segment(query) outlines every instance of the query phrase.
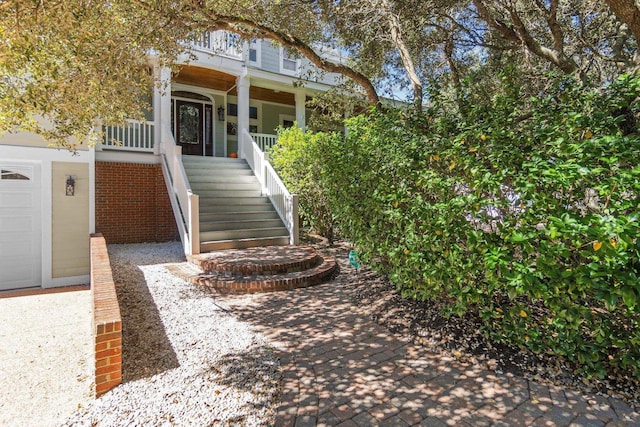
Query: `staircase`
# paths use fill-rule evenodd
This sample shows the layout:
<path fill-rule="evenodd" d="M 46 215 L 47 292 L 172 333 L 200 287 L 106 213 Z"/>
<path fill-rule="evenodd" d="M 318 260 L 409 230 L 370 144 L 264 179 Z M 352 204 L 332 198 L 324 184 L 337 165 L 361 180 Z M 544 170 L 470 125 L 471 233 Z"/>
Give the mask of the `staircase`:
<path fill-rule="evenodd" d="M 328 280 L 338 272 L 338 266 L 334 258 L 318 253 L 314 248 L 307 246 L 273 246 L 266 247 L 232 250 L 188 256 L 189 263 L 176 264 L 168 268 L 173 274 L 194 284 L 222 294 L 239 294 L 281 291 L 291 290 L 316 285 Z"/>
<path fill-rule="evenodd" d="M 268 197 L 262 195 L 261 187 L 246 161 L 239 159 L 192 156 L 183 156 L 182 160 L 189 183 L 193 193 L 199 195 L 200 237 L 200 251 L 205 252 L 224 249 L 235 249 L 275 245 L 287 245 L 289 241 L 289 233 L 271 203 Z"/>

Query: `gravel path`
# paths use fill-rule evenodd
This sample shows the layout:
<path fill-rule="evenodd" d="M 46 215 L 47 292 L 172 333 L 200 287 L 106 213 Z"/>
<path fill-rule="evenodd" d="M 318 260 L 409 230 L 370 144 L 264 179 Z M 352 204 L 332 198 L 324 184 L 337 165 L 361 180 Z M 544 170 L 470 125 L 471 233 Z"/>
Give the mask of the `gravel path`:
<path fill-rule="evenodd" d="M 123 320 L 123 384 L 75 413 L 64 425 L 71 426 L 120 426 L 124 425 L 219 426 L 231 425 L 256 426 L 273 424 L 278 401 L 281 372 L 276 352 L 267 345 L 267 340 L 254 332 L 248 324 L 238 320 L 210 295 L 167 272 L 165 264 L 185 262 L 179 242 L 158 244 L 112 245 L 108 247 Z"/>
<path fill-rule="evenodd" d="M 79 407 L 92 400 L 93 358 L 91 340 L 91 297 L 89 289 L 5 298 L 0 298 L 0 426 L 21 427 L 55 426 L 62 422 Z"/>

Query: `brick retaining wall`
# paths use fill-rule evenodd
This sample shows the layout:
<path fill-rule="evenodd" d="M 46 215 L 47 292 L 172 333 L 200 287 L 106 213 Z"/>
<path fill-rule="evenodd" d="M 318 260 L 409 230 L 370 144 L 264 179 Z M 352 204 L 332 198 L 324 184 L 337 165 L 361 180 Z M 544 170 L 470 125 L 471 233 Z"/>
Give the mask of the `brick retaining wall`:
<path fill-rule="evenodd" d="M 94 319 L 93 326 L 95 341 L 95 377 L 96 397 L 100 396 L 118 385 L 122 383 L 122 321 L 105 240 L 101 234 L 93 234 L 91 238 L 90 250 L 91 254 L 91 289 L 93 304 L 93 315 Z"/>
<path fill-rule="evenodd" d="M 179 236 L 163 177 L 161 165 L 157 164 L 141 164 L 114 162 L 95 162 L 96 184 L 96 231 L 102 233 L 108 243 L 124 243 L 161 242 L 177 240 Z"/>

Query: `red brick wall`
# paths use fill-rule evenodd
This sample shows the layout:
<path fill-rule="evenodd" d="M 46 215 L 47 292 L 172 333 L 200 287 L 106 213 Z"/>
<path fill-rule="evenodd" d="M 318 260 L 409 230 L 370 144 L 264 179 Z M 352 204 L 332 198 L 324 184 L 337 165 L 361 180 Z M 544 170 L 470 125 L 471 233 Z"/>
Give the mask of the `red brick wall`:
<path fill-rule="evenodd" d="M 122 326 L 120 310 L 110 265 L 105 239 L 99 234 L 93 234 L 91 238 L 90 246 L 91 258 L 91 290 L 93 303 L 95 350 L 95 377 L 96 397 L 100 396 L 118 385 L 122 383 Z"/>
<path fill-rule="evenodd" d="M 177 240 L 179 236 L 163 177 L 161 166 L 157 164 L 140 164 L 109 162 L 96 162 L 96 231 L 101 233 L 109 244 L 119 243 L 160 242 Z"/>

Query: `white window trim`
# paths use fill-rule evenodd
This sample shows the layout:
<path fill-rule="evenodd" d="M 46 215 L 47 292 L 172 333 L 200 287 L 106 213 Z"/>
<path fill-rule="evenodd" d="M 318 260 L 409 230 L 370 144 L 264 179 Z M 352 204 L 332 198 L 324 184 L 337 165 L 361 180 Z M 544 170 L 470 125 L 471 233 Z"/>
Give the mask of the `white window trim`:
<path fill-rule="evenodd" d="M 279 51 L 279 65 L 280 73 L 282 74 L 294 76 L 298 76 L 300 71 L 301 63 L 300 58 L 296 58 L 295 60 L 296 64 L 296 68 L 295 71 L 286 69 L 283 66 L 283 62 L 285 58 L 285 54 L 286 50 L 285 51 L 284 47 L 280 46 Z M 292 58 L 287 58 L 290 59 Z"/>
<path fill-rule="evenodd" d="M 255 66 L 260 67 L 261 62 L 261 52 L 262 40 L 260 39 L 254 39 L 248 43 L 247 52 L 247 61 L 251 64 Z M 250 58 L 250 54 L 249 49 L 254 49 L 256 52 L 256 60 L 251 62 Z"/>
<path fill-rule="evenodd" d="M 294 115 L 283 114 L 279 114 L 279 126 L 283 126 L 283 122 L 284 120 L 291 121 L 295 123 L 296 121 L 296 116 Z"/>

